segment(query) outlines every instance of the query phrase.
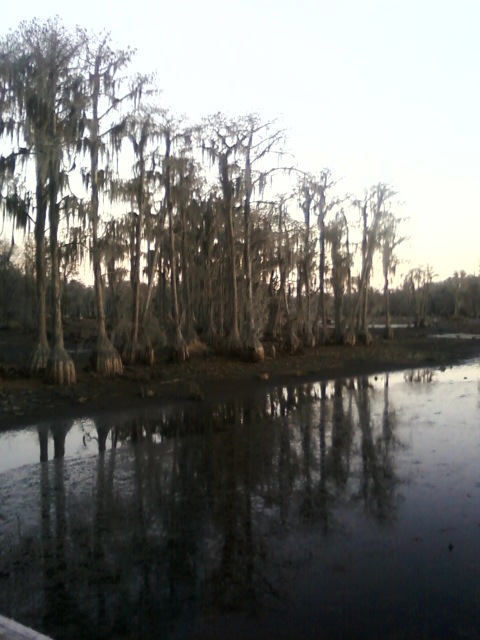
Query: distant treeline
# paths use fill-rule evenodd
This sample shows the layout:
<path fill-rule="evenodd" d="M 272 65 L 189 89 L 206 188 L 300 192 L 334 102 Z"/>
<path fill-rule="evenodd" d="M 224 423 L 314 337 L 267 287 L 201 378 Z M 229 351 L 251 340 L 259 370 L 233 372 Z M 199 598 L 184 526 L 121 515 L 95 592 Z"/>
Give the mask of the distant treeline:
<path fill-rule="evenodd" d="M 397 320 L 420 324 L 423 320 L 418 315 L 417 299 L 427 298 L 425 319 L 427 323 L 434 318 L 453 318 L 457 317 L 480 318 L 480 276 L 459 272 L 445 280 L 424 285 L 414 294 L 410 280 L 406 278 L 402 285 L 390 291 L 391 314 Z M 12 329 L 28 332 L 36 331 L 37 315 L 35 300 L 35 279 L 30 262 L 23 251 L 16 249 L 12 252 L 7 242 L 0 242 L 0 327 L 5 330 Z M 85 284 L 73 276 L 65 274 L 62 287 L 62 314 L 64 320 L 96 319 L 95 288 Z M 130 283 L 126 277 L 117 282 L 114 289 L 105 287 L 105 304 L 110 334 L 123 323 L 128 324 L 131 315 L 132 299 Z M 370 288 L 368 312 L 369 321 L 376 325 L 384 323 L 384 292 Z M 157 287 L 152 300 L 152 314 L 158 317 L 171 305 L 170 285 L 166 282 L 164 287 Z M 326 291 L 327 324 L 332 327 L 333 317 L 333 299 L 331 291 Z M 166 345 L 166 333 L 160 331 L 158 322 L 156 343 Z M 261 338 L 281 342 L 281 332 L 277 331 L 274 336 L 262 334 Z M 144 282 L 140 288 L 141 300 L 147 295 L 148 286 Z M 205 328 L 199 322 L 194 327 L 200 339 Z M 346 298 L 344 307 L 349 308 L 354 301 L 354 294 L 351 300 Z M 296 305 L 296 300 L 292 297 L 291 304 Z M 51 310 L 47 308 L 47 313 L 51 317 Z M 50 289 L 50 278 L 46 288 Z"/>

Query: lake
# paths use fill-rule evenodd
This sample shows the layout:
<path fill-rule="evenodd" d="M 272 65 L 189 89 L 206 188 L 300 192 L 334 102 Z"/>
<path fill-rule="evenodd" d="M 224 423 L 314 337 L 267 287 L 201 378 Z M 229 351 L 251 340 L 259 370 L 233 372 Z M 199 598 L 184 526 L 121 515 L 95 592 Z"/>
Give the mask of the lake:
<path fill-rule="evenodd" d="M 158 638 L 477 638 L 480 621 L 480 361 L 442 370 L 419 370 L 275 388 L 248 397 L 238 396 L 218 403 L 192 402 L 181 406 L 146 408 L 143 414 L 121 415 L 37 425 L 0 434 L 0 612 L 57 639 Z"/>

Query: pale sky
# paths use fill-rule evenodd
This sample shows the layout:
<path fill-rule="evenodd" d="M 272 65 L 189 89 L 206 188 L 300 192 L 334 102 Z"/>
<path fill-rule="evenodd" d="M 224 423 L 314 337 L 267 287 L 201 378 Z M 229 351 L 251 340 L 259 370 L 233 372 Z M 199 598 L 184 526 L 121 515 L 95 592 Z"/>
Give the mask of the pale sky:
<path fill-rule="evenodd" d="M 179 114 L 185 113 L 194 121 L 219 110 L 234 116 L 255 111 L 266 120 L 278 118 L 279 126 L 288 129 L 288 143 L 301 169 L 315 173 L 328 166 L 346 191 L 362 197 L 363 189 L 381 181 L 393 185 L 404 205 L 397 212 L 410 220 L 404 230 L 411 238 L 401 253 L 407 262 L 399 268 L 400 274 L 415 266 L 430 264 L 441 280 L 460 268 L 476 274 L 480 269 L 480 76 L 480 2 L 473 0 L 284 0 L 186 0 L 174 2 L 135 0 L 60 2 L 56 0 L 27 0 L 2 6 L 1 34 L 16 28 L 21 20 L 59 15 L 69 27 L 78 24 L 96 31 L 109 30 L 116 45 L 136 47 L 135 68 L 145 73 L 156 70 L 164 104 Z"/>

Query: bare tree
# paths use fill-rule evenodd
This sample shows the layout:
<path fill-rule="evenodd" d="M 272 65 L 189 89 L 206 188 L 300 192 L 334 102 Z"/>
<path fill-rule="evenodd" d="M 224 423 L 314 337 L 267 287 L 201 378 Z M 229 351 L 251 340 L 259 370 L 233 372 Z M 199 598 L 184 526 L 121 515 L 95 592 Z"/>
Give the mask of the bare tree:
<path fill-rule="evenodd" d="M 92 357 L 94 369 L 103 376 L 122 374 L 123 368 L 120 356 L 107 336 L 102 273 L 102 246 L 99 241 L 98 232 L 100 218 L 99 211 L 99 191 L 105 187 L 107 173 L 110 171 L 109 162 L 110 153 L 119 150 L 120 142 L 125 130 L 125 120 L 117 122 L 111 120 L 112 113 L 126 97 L 131 97 L 130 91 L 121 98 L 117 96 L 118 72 L 130 62 L 131 51 L 112 50 L 109 36 L 105 36 L 96 41 L 90 40 L 87 55 L 87 82 L 84 90 L 90 97 L 90 113 L 83 120 L 90 137 L 85 136 L 82 141 L 84 148 L 88 149 L 90 157 L 90 171 L 85 176 L 86 185 L 90 187 L 90 213 L 91 238 L 97 325 L 97 341 Z M 107 161 L 104 169 L 99 169 L 99 162 L 101 157 Z"/>
<path fill-rule="evenodd" d="M 429 298 L 431 284 L 435 275 L 431 267 L 428 265 L 425 267 L 417 267 L 409 271 L 405 277 L 404 284 L 411 293 L 414 321 L 414 326 L 424 328 L 427 323 L 428 302 Z"/>
<path fill-rule="evenodd" d="M 333 292 L 334 304 L 334 342 L 337 344 L 343 344 L 344 340 L 344 322 L 343 307 L 345 288 L 345 284 L 348 288 L 350 262 L 350 258 L 348 244 L 348 227 L 345 215 L 342 209 L 335 218 L 326 228 L 325 234 L 331 250 L 331 280 Z"/>
<path fill-rule="evenodd" d="M 262 169 L 258 165 L 263 161 L 274 151 L 279 152 L 279 147 L 284 137 L 284 132 L 273 128 L 274 122 L 262 123 L 257 115 L 249 115 L 244 120 L 243 125 L 248 133 L 244 147 L 244 170 L 243 175 L 244 189 L 243 202 L 244 224 L 244 266 L 246 293 L 246 322 L 245 351 L 247 359 L 257 362 L 263 361 L 265 356 L 263 347 L 258 337 L 255 319 L 253 295 L 252 260 L 251 241 L 252 225 L 251 221 L 252 215 L 251 204 L 252 196 L 255 189 L 262 197 L 268 176 L 272 174 L 275 168 L 266 167 Z"/>
<path fill-rule="evenodd" d="M 311 283 L 312 267 L 314 248 L 311 238 L 311 222 L 317 185 L 311 176 L 303 176 L 300 180 L 299 186 L 300 206 L 304 215 L 303 253 L 301 261 L 299 263 L 298 282 L 297 295 L 300 315 L 303 315 L 302 298 L 302 281 L 305 288 L 306 312 L 304 320 L 304 342 L 307 347 L 313 347 L 315 344 L 315 339 L 312 328 L 311 297 Z"/>
<path fill-rule="evenodd" d="M 394 194 L 385 184 L 380 183 L 372 188 L 360 205 L 363 225 L 362 252 L 362 266 L 359 281 L 357 297 L 352 309 L 345 339 L 345 344 L 355 345 L 357 337 L 357 326 L 360 321 L 359 337 L 364 344 L 371 344 L 372 338 L 368 329 L 366 316 L 367 312 L 367 293 L 375 250 L 378 246 L 381 223 L 385 215 L 385 205 Z M 366 221 L 369 214 L 371 220 L 370 224 Z"/>
<path fill-rule="evenodd" d="M 45 231 L 48 205 L 46 185 L 47 181 L 47 147 L 45 138 L 46 110 L 41 108 L 41 97 L 46 85 L 47 70 L 44 52 L 39 45 L 40 36 L 44 33 L 48 36 L 48 25 L 44 26 L 37 22 L 29 23 L 23 22 L 17 31 L 9 34 L 1 43 L 0 60 L 0 71 L 3 88 L 1 95 L 2 136 L 8 136 L 11 144 L 17 143 L 18 151 L 23 150 L 23 154 L 12 153 L 1 159 L 2 177 L 13 177 L 18 159 L 24 159 L 34 156 L 36 185 L 35 194 L 35 256 L 38 322 L 38 333 L 37 344 L 32 355 L 30 368 L 33 373 L 46 369 L 50 350 L 47 338 L 46 311 L 46 292 Z"/>
<path fill-rule="evenodd" d="M 139 341 L 140 323 L 140 291 L 142 248 L 142 240 L 146 215 L 151 205 L 151 191 L 154 187 L 156 175 L 155 143 L 162 138 L 163 132 L 158 119 L 164 112 L 154 108 L 147 107 L 136 109 L 129 119 L 128 124 L 128 135 L 133 147 L 135 162 L 133 169 L 134 177 L 125 184 L 124 197 L 130 197 L 132 205 L 132 210 L 130 214 L 130 256 L 131 266 L 130 277 L 132 292 L 132 325 L 131 334 L 126 356 L 128 361 L 133 364 L 143 352 Z M 151 348 L 147 345 L 143 345 L 151 355 Z M 150 362 L 152 356 L 147 354 Z"/>
<path fill-rule="evenodd" d="M 229 303 L 230 308 L 228 334 L 226 344 L 230 352 L 239 355 L 242 349 L 242 344 L 239 327 L 239 303 L 237 281 L 237 269 L 235 243 L 234 214 L 234 207 L 239 199 L 239 190 L 241 186 L 239 175 L 238 156 L 242 153 L 249 136 L 249 130 L 239 126 L 235 120 L 229 120 L 221 114 L 216 114 L 206 123 L 201 134 L 204 138 L 202 142 L 202 150 L 213 163 L 217 163 L 222 194 L 222 209 L 225 222 L 227 251 Z"/>
<path fill-rule="evenodd" d="M 390 309 L 389 275 L 395 275 L 398 260 L 395 254 L 395 250 L 399 245 L 405 241 L 406 238 L 398 235 L 398 228 L 399 220 L 390 212 L 385 215 L 380 232 L 380 240 L 382 256 L 382 269 L 384 281 L 385 320 L 384 338 L 388 339 L 393 339 L 393 330 L 391 326 Z"/>
<path fill-rule="evenodd" d="M 175 158 L 172 152 L 172 145 L 181 141 L 189 140 L 190 136 L 189 131 L 179 131 L 174 120 L 166 121 L 164 128 L 165 146 L 165 153 L 163 163 L 163 183 L 165 194 L 165 201 L 167 216 L 171 275 L 172 307 L 174 326 L 173 357 L 177 361 L 183 362 L 189 358 L 188 348 L 182 333 L 177 282 L 177 253 L 175 244 L 174 213 L 175 204 L 179 204 L 182 194 L 182 189 L 186 188 L 185 172 L 186 158 Z"/>

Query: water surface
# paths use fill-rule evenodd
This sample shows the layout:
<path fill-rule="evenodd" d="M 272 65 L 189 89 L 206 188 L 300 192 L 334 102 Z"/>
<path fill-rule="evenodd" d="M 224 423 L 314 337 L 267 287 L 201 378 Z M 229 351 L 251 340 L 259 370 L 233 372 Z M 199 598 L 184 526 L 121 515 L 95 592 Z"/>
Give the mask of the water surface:
<path fill-rule="evenodd" d="M 101 421 L 92 417 L 53 425 L 31 425 L 27 430 L 2 433 L 0 444 L 0 612 L 58 638 L 389 638 L 476 638 L 480 625 L 480 486 L 479 363 L 444 370 L 423 370 L 271 389 L 268 393 L 214 404 L 194 403 Z"/>

